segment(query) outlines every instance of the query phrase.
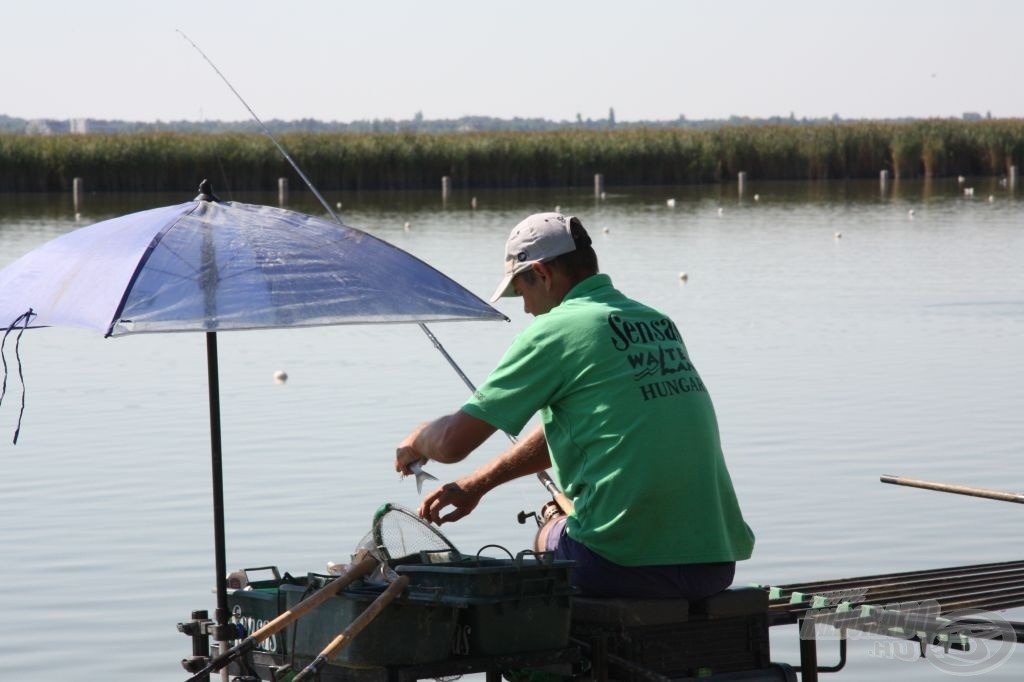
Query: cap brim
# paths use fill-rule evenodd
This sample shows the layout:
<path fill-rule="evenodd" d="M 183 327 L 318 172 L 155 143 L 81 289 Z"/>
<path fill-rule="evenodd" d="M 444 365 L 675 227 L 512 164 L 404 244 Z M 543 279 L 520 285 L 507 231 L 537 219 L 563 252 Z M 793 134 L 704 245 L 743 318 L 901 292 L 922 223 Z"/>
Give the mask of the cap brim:
<path fill-rule="evenodd" d="M 490 299 L 490 302 L 495 302 L 501 297 L 514 295 L 514 291 L 512 289 L 512 280 L 515 276 L 516 273 L 513 272 L 506 275 L 500 282 Z"/>

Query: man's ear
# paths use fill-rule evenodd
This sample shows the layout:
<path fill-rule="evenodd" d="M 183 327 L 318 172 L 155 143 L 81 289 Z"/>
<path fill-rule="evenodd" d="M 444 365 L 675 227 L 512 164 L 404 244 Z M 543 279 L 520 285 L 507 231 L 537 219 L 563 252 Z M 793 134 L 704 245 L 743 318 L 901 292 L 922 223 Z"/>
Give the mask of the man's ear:
<path fill-rule="evenodd" d="M 553 271 L 547 264 L 540 261 L 536 261 L 531 264 L 531 268 L 540 280 L 545 289 L 550 289 L 553 279 Z"/>

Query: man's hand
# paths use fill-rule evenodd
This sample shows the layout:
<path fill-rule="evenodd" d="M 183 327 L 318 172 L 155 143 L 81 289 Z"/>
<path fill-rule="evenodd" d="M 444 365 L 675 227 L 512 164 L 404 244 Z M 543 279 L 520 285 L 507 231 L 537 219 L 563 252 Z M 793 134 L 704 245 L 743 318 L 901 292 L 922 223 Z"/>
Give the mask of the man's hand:
<path fill-rule="evenodd" d="M 430 460 L 445 463 L 452 463 L 461 461 L 496 431 L 495 427 L 460 410 L 454 413 L 417 426 L 396 448 L 395 470 L 404 475 L 410 475 L 409 465 Z"/>
<path fill-rule="evenodd" d="M 399 445 L 396 450 L 395 466 L 395 470 L 403 475 L 410 475 L 413 473 L 409 468 L 410 465 L 417 462 L 424 462 L 428 460 L 425 454 L 420 452 L 416 445 L 416 440 L 429 423 L 425 422 L 416 427 Z"/>
<path fill-rule="evenodd" d="M 418 512 L 420 517 L 438 525 L 459 520 L 463 518 L 473 511 L 486 491 L 478 489 L 474 484 L 471 476 L 445 485 L 426 496 L 421 503 Z M 443 510 L 448 506 L 455 507 L 453 511 L 442 515 Z"/>

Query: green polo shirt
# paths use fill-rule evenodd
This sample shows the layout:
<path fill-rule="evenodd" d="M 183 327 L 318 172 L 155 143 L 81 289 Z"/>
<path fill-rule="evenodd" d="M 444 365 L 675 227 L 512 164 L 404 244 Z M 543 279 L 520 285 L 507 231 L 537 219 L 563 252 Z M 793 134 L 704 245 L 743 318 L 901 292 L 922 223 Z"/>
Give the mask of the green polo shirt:
<path fill-rule="evenodd" d="M 750 558 L 755 536 L 744 522 L 722 453 L 717 422 L 709 393 L 691 362 L 676 325 L 666 316 L 617 292 L 607 275 L 597 274 L 576 285 L 557 308 L 537 317 L 514 341 L 494 371 L 461 409 L 508 433 L 518 433 L 539 410 L 556 478 L 576 507 L 567 524 L 569 536 L 617 564 L 631 566 L 723 562 Z"/>

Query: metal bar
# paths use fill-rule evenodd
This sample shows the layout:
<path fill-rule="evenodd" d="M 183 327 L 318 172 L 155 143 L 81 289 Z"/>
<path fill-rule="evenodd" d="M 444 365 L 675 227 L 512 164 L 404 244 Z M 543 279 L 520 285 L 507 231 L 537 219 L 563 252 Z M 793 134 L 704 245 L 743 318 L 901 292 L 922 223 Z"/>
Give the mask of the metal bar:
<path fill-rule="evenodd" d="M 1006 621 L 1003 625 L 1009 628 L 1014 632 L 1016 643 L 1024 643 L 1024 622 L 1014 621 Z M 982 619 L 972 618 L 959 619 L 959 622 L 969 625 L 973 624 L 982 625 L 988 624 L 988 622 Z"/>
<path fill-rule="evenodd" d="M 797 622 L 810 612 L 836 606 L 838 601 L 869 603 L 882 608 L 889 604 L 935 600 L 944 614 L 963 609 L 1003 610 L 1024 605 L 1024 562 L 1001 562 L 967 566 L 827 581 L 822 581 L 771 588 L 780 595 L 772 600 L 769 609 L 769 619 L 772 626 Z M 854 592 L 847 599 L 843 592 Z M 859 590 L 863 590 L 863 596 L 855 594 Z"/>
<path fill-rule="evenodd" d="M 419 323 L 419 326 L 434 346 L 442 355 L 471 392 L 476 392 L 476 387 L 455 361 L 436 337 L 424 323 Z M 557 485 L 546 471 L 539 471 L 536 476 L 555 501 L 563 513 L 570 514 L 573 510 L 573 504 L 564 493 L 559 490 Z M 514 446 L 517 442 L 515 436 L 503 431 L 506 436 Z"/>
<path fill-rule="evenodd" d="M 879 478 L 881 482 L 904 486 L 914 487 L 943 492 L 1024 504 L 1024 495 L 1016 493 L 973 487 L 955 484 L 947 484 L 903 477 L 883 475 Z"/>
<path fill-rule="evenodd" d="M 215 639 L 218 639 L 220 654 L 226 652 L 229 646 L 225 631 L 228 620 L 227 585 L 226 552 L 221 430 L 220 413 L 218 355 L 216 332 L 206 332 L 211 443 L 211 456 L 213 499 L 216 582 Z M 221 675 L 226 681 L 226 671 Z"/>
<path fill-rule="evenodd" d="M 981 599 L 947 600 L 945 603 L 937 602 L 940 613 L 948 614 L 967 609 L 983 611 L 999 611 L 1024 606 L 1024 593 L 1019 593 L 1011 597 L 1003 596 L 989 600 Z M 834 609 L 823 610 L 806 609 L 774 614 L 770 615 L 770 625 L 775 626 L 791 624 L 797 622 L 811 612 L 823 614 L 834 612 Z M 872 602 L 872 603 L 857 605 L 861 607 L 871 606 L 877 608 L 898 612 L 899 603 L 884 604 Z M 857 610 L 842 612 L 848 614 L 853 614 L 852 619 L 856 617 Z M 914 602 L 909 601 L 904 603 L 905 608 Z M 888 606 L 896 607 L 892 609 L 884 609 Z"/>
<path fill-rule="evenodd" d="M 778 589 L 807 592 L 826 587 L 840 589 L 850 586 L 860 586 L 890 582 L 905 582 L 913 579 L 949 575 L 954 573 L 974 573 L 985 570 L 1008 570 L 1019 569 L 1024 571 L 1024 561 L 1010 561 L 1004 562 L 948 567 L 915 571 L 847 578 L 780 585 Z"/>
<path fill-rule="evenodd" d="M 817 682 L 817 661 L 816 640 L 814 636 L 814 623 L 812 617 L 809 621 L 802 618 L 798 623 L 801 682 Z"/>
<path fill-rule="evenodd" d="M 781 610 L 794 607 L 804 607 L 819 608 L 823 606 L 834 606 L 841 601 L 867 601 L 876 602 L 895 599 L 909 596 L 915 598 L 935 598 L 960 594 L 969 589 L 979 588 L 989 593 L 1024 588 L 1024 576 L 1016 576 L 995 580 L 988 576 L 979 576 L 974 578 L 923 585 L 909 583 L 905 585 L 888 586 L 884 589 L 864 589 L 862 594 L 851 594 L 848 599 L 841 596 L 829 597 L 829 590 L 821 594 L 797 592 L 788 596 L 788 600 L 783 602 L 786 597 L 782 597 L 777 601 L 769 606 L 770 609 Z M 831 591 L 831 595 L 841 595 L 859 592 L 854 587 L 845 590 Z M 815 603 L 825 596 L 826 604 Z M 803 595 L 795 602 L 796 594 Z"/>
<path fill-rule="evenodd" d="M 972 601 L 983 601 L 990 603 L 997 601 L 997 596 L 1003 596 L 1012 601 L 1019 596 L 1024 596 L 1024 583 L 1017 583 L 1009 586 L 1002 586 L 997 589 L 975 589 L 976 586 L 967 586 L 961 589 L 953 589 L 941 592 L 922 592 L 911 589 L 899 590 L 895 589 L 878 594 L 868 594 L 861 602 L 883 605 L 904 601 L 936 600 L 946 609 L 957 607 Z M 812 605 L 804 603 L 791 605 L 796 610 L 813 609 Z M 824 608 L 835 604 L 829 604 L 818 608 Z"/>
<path fill-rule="evenodd" d="M 828 666 L 824 666 L 816 665 L 816 673 L 833 673 L 841 671 L 845 667 L 847 660 L 847 628 L 843 627 L 841 631 L 839 642 L 839 660 L 836 665 Z M 802 666 L 796 666 L 794 671 L 802 673 Z M 816 660 L 816 649 L 815 651 L 815 662 Z M 804 653 L 801 650 L 801 655 Z"/>

